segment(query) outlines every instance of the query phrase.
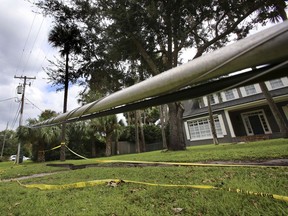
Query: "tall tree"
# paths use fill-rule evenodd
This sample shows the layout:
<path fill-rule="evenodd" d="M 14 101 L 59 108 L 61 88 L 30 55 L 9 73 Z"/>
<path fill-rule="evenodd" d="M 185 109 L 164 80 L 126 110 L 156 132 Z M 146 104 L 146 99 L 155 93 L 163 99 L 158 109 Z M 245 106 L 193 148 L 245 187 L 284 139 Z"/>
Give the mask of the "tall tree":
<path fill-rule="evenodd" d="M 250 30 L 258 23 L 264 24 L 272 17 L 277 17 L 280 12 L 276 8 L 274 0 L 261 0 L 251 1 L 247 0 L 239 1 L 227 0 L 229 1 L 205 0 L 190 1 L 184 0 L 141 0 L 137 1 L 131 0 L 106 1 L 108 0 L 90 1 L 85 1 L 71 0 L 69 3 L 70 11 L 69 15 L 73 15 L 76 21 L 81 23 L 85 30 L 85 34 L 91 43 L 88 47 L 83 50 L 87 66 L 100 64 L 117 66 L 115 61 L 125 63 L 130 60 L 141 62 L 141 65 L 146 68 L 150 76 L 157 75 L 163 71 L 168 70 L 181 64 L 180 59 L 180 54 L 187 48 L 196 48 L 196 56 L 190 58 L 195 58 L 225 45 L 233 40 L 237 40 L 247 36 Z M 173 150 L 181 150 L 186 148 L 185 143 L 183 129 L 182 116 L 184 109 L 180 102 L 168 104 L 169 110 L 169 132 L 168 149 Z M 63 1 L 57 1 L 50 0 L 46 1 L 42 1 L 42 9 L 60 17 L 60 10 L 54 8 L 50 5 L 53 4 L 60 8 L 59 4 L 66 10 L 68 6 L 63 5 Z M 285 0 L 276 0 L 282 4 Z M 84 68 L 88 71 L 89 67 Z M 106 57 L 108 61 L 104 61 Z"/>
<path fill-rule="evenodd" d="M 63 113 L 66 113 L 67 111 L 69 76 L 69 55 L 72 53 L 78 54 L 81 52 L 81 48 L 82 42 L 81 33 L 77 26 L 74 23 L 70 24 L 67 19 L 63 19 L 60 21 L 58 21 L 50 32 L 48 37 L 48 41 L 55 47 L 56 47 L 60 48 L 60 52 L 61 56 L 65 58 L 65 64 L 64 87 L 64 94 Z M 64 122 L 62 125 L 62 137 L 60 155 L 60 160 L 63 161 L 65 160 L 65 144 L 65 139 L 66 127 Z"/>
<path fill-rule="evenodd" d="M 152 75 L 156 75 L 165 70 L 178 66 L 179 56 L 180 52 L 185 48 L 193 46 L 198 50 L 194 58 L 201 56 L 204 53 L 221 47 L 230 42 L 231 38 L 240 39 L 246 36 L 257 22 L 265 22 L 267 19 L 260 20 L 257 14 L 262 15 L 264 11 L 268 12 L 274 8 L 269 7 L 274 3 L 271 1 L 243 1 L 239 2 L 231 1 L 183 1 L 179 0 L 169 1 L 123 1 L 112 2 L 100 1 L 99 5 L 104 9 L 104 16 L 111 21 L 107 27 L 108 31 L 116 33 L 112 35 L 111 41 L 130 43 L 134 47 L 133 56 L 136 49 L 150 70 Z M 185 143 L 183 131 L 182 116 L 184 110 L 180 102 L 168 104 L 169 108 L 169 135 L 168 149 L 175 150 L 180 150 L 185 149 Z"/>

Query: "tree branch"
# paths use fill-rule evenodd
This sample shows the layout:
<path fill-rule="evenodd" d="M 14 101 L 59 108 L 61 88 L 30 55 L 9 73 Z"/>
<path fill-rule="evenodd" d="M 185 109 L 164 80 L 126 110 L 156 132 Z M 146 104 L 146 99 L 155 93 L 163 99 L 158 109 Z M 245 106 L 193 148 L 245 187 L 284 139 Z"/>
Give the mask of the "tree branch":
<path fill-rule="evenodd" d="M 141 55 L 147 63 L 152 71 L 152 73 L 154 76 L 160 73 L 160 72 L 158 68 L 152 59 L 146 51 L 142 45 L 136 38 L 133 34 L 131 37 L 133 42 L 136 46 Z"/>
<path fill-rule="evenodd" d="M 229 34 L 233 32 L 238 25 L 252 13 L 257 9 L 253 8 L 246 13 L 246 14 L 241 17 L 232 25 L 224 32 L 221 34 L 217 36 L 211 40 L 207 42 L 202 46 L 199 48 L 194 58 L 196 58 L 202 55 L 205 50 L 210 46 L 216 42 L 223 38 Z M 198 35 L 196 36 L 200 38 Z"/>

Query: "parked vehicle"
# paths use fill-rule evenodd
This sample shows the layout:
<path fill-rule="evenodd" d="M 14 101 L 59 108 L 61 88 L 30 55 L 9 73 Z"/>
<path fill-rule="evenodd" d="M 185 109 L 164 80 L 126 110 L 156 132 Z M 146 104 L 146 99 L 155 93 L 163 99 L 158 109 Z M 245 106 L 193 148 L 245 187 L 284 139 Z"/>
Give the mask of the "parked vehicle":
<path fill-rule="evenodd" d="M 9 160 L 14 161 L 16 160 L 16 155 L 11 155 L 9 159 Z"/>
<path fill-rule="evenodd" d="M 11 155 L 9 159 L 11 161 L 15 161 L 17 156 L 18 155 Z M 23 156 L 23 161 L 30 160 L 30 158 L 25 156 Z"/>

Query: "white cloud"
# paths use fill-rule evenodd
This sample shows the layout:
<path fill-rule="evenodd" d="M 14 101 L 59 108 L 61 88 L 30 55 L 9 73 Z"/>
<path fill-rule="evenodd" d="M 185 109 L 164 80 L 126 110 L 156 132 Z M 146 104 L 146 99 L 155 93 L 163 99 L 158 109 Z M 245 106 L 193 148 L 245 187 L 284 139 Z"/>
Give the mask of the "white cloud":
<path fill-rule="evenodd" d="M 7 122 L 9 122 L 9 130 L 14 125 L 13 129 L 17 129 L 19 122 L 19 118 L 15 122 L 15 118 L 19 105 L 19 99 L 22 97 L 16 93 L 16 87 L 24 80 L 15 79 L 13 75 L 21 76 L 36 77 L 36 80 L 28 80 L 32 85 L 26 87 L 25 97 L 29 100 L 25 100 L 24 111 L 23 117 L 24 121 L 28 118 L 37 118 L 41 112 L 40 110 L 50 109 L 58 112 L 62 112 L 63 102 L 63 91 L 57 92 L 51 91 L 50 84 L 47 83 L 47 75 L 43 72 L 42 67 L 48 66 L 47 58 L 52 59 L 54 55 L 57 55 L 57 50 L 53 49 L 48 43 L 48 35 L 50 28 L 51 20 L 43 18 L 41 14 L 36 14 L 32 12 L 32 8 L 32 4 L 27 1 L 19 0 L 2 0 L 0 10 L 0 99 L 0 131 L 5 130 Z M 68 111 L 80 106 L 77 103 L 77 96 L 82 87 L 70 86 L 68 97 Z M 33 8 L 34 11 L 38 8 Z"/>

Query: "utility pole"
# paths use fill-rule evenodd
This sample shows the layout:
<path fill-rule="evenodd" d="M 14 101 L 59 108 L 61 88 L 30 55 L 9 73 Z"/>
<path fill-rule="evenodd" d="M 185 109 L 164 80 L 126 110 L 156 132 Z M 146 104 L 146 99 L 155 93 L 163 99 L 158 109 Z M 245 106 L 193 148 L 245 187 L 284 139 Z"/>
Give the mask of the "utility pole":
<path fill-rule="evenodd" d="M 25 96 L 25 88 L 27 84 L 27 80 L 34 79 L 36 79 L 36 77 L 34 77 L 20 76 L 20 77 L 15 75 L 14 78 L 23 79 L 24 81 L 22 87 L 20 84 L 17 88 L 17 92 L 18 94 L 22 94 L 21 105 L 20 113 L 19 124 L 19 129 L 22 125 L 23 117 L 24 104 Z M 19 140 L 18 146 L 16 160 L 16 164 L 22 163 L 22 159 L 20 162 L 21 145 L 21 143 Z M 32 83 L 29 83 L 29 87 L 31 84 Z"/>

